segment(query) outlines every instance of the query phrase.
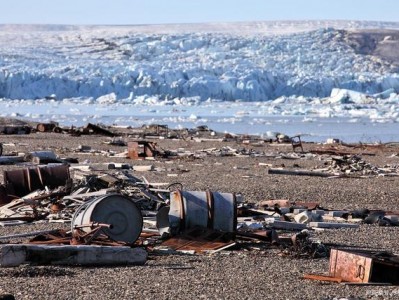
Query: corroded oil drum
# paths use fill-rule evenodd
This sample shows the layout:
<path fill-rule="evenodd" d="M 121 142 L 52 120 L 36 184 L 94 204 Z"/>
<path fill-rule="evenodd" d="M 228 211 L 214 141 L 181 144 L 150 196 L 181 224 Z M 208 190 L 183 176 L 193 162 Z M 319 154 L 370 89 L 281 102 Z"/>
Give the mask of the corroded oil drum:
<path fill-rule="evenodd" d="M 132 200 L 119 194 L 110 194 L 95 198 L 85 203 L 77 209 L 72 220 L 72 231 L 75 226 L 87 225 L 93 222 L 99 223 L 110 224 L 112 228 L 104 228 L 104 232 L 113 240 L 129 243 L 133 243 L 137 240 L 141 233 L 143 224 L 143 218 L 140 210 Z M 82 229 L 87 232 L 91 231 L 90 227 L 83 227 Z"/>
<path fill-rule="evenodd" d="M 236 195 L 231 193 L 224 193 L 205 191 L 181 191 L 177 191 L 171 192 L 170 197 L 169 221 L 171 232 L 173 233 L 198 226 L 200 227 L 207 228 L 234 233 L 236 230 L 236 216 L 237 204 Z"/>
<path fill-rule="evenodd" d="M 53 123 L 38 123 L 36 127 L 37 131 L 42 132 L 49 132 L 53 131 L 53 129 L 57 126 Z"/>

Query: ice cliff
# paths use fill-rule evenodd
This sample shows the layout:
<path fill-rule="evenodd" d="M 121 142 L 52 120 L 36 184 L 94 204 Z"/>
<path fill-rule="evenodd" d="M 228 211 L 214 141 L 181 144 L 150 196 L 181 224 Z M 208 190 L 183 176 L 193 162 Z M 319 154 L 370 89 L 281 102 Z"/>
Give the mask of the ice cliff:
<path fill-rule="evenodd" d="M 72 26 L 63 31 L 56 27 L 51 30 L 40 27 L 35 30 L 9 29 L 0 32 L 0 98 L 15 99 L 65 98 L 82 97 L 100 101 L 138 101 L 147 95 L 160 99 L 169 99 L 193 97 L 202 101 L 207 99 L 261 101 L 293 96 L 316 97 L 328 97 L 334 89 L 357 91 L 362 94 L 377 94 L 388 90 L 392 93 L 399 93 L 399 78 L 396 66 L 376 56 L 357 53 L 350 43 L 346 31 L 330 28 L 314 28 L 310 31 L 288 32 L 281 34 L 264 34 L 259 30 L 253 34 L 231 34 L 227 32 L 195 33 L 180 32 L 164 33 L 142 33 L 116 27 L 102 28 L 81 28 Z M 346 97 L 335 90 L 333 101 L 341 101 Z"/>

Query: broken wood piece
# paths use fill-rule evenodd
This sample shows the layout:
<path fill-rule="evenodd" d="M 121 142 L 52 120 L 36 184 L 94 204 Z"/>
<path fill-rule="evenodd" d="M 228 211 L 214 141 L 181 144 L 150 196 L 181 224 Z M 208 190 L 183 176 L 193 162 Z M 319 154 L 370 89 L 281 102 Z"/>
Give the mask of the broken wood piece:
<path fill-rule="evenodd" d="M 268 224 L 273 228 L 277 229 L 294 230 L 302 230 L 306 228 L 308 226 L 305 224 L 303 224 L 291 222 L 274 220 L 275 221 Z"/>
<path fill-rule="evenodd" d="M 151 171 L 155 168 L 154 167 L 153 165 L 135 165 L 137 166 L 133 166 L 133 170 L 137 172 Z"/>
<path fill-rule="evenodd" d="M 70 166 L 71 169 L 75 169 L 80 170 L 85 172 L 96 171 L 105 171 L 109 170 L 114 169 L 116 168 L 114 163 L 92 163 L 94 164 L 82 165 L 74 165 Z"/>
<path fill-rule="evenodd" d="M 309 227 L 326 228 L 336 229 L 339 228 L 358 228 L 359 226 L 359 224 L 347 223 L 341 223 L 323 222 L 310 222 L 309 225 Z"/>
<path fill-rule="evenodd" d="M 307 170 L 291 170 L 271 168 L 268 170 L 268 174 L 273 174 L 288 175 L 307 176 L 329 177 L 333 176 L 337 176 L 337 174 L 331 173 L 319 172 Z"/>
<path fill-rule="evenodd" d="M 14 267 L 23 264 L 48 265 L 69 265 L 92 266 L 105 266 L 128 265 L 142 265 L 146 262 L 147 256 L 147 252 L 141 248 L 132 248 L 124 246 L 103 246 L 81 245 L 74 246 L 70 245 L 63 246 L 43 245 L 17 244 L 0 245 L 0 267 Z"/>

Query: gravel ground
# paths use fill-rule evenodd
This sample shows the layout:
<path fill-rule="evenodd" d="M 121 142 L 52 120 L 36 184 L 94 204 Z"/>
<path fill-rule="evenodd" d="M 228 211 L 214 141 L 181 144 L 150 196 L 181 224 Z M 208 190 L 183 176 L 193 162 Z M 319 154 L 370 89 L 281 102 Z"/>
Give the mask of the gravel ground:
<path fill-rule="evenodd" d="M 231 250 L 211 255 L 189 255 L 167 254 L 155 252 L 150 253 L 147 264 L 143 266 L 104 268 L 60 267 L 52 266 L 26 266 L 0 269 L 0 292 L 13 294 L 18 299 L 196 299 L 341 299 L 399 299 L 399 287 L 375 286 L 351 286 L 333 283 L 325 283 L 301 279 L 304 273 L 328 273 L 328 259 L 297 259 L 281 256 L 279 250 L 266 247 Z M 107 138 L 96 136 L 72 137 L 65 135 L 40 133 L 23 136 L 2 136 L 5 153 L 39 150 L 52 150 L 62 157 L 76 157 L 81 162 L 124 162 L 132 164 L 152 164 L 163 171 L 137 173 L 137 176 L 144 176 L 151 182 L 181 182 L 186 190 L 212 190 L 241 193 L 247 201 L 254 202 L 270 199 L 284 199 L 319 202 L 324 207 L 332 209 L 352 209 L 361 208 L 394 210 L 399 209 L 399 177 L 349 178 L 332 179 L 304 176 L 268 175 L 266 167 L 258 164 L 264 163 L 287 168 L 307 169 L 324 167 L 325 161 L 318 157 L 293 160 L 269 157 L 208 157 L 200 159 L 190 159 L 146 161 L 136 161 L 99 155 L 80 155 L 71 151 L 81 145 L 87 145 L 100 150 L 121 152 L 127 148 L 103 144 Z M 399 228 L 370 225 L 361 225 L 359 229 L 331 230 L 313 233 L 312 237 L 323 242 L 382 249 L 399 253 Z M 158 144 L 165 149 L 183 148 L 189 150 L 228 147 L 243 148 L 242 144 L 232 143 L 159 140 Z M 399 145 L 376 151 L 377 156 L 362 156 L 365 161 L 380 167 L 389 164 L 398 164 Z M 63 227 L 63 225 L 42 223 L 14 227 L 0 228 L 0 235 Z M 290 147 L 265 145 L 252 148 L 256 151 L 272 154 L 291 151 Z M 0 170 L 13 169 L 17 166 L 0 166 Z M 305 151 L 317 145 L 305 144 Z M 178 174 L 172 178 L 167 174 Z"/>

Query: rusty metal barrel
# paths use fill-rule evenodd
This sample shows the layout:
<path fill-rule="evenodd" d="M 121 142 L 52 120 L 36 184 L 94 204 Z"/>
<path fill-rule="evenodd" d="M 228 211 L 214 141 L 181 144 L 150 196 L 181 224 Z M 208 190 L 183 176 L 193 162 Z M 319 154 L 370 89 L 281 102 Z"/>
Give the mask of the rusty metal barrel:
<path fill-rule="evenodd" d="M 237 218 L 236 214 L 237 208 L 237 202 L 236 195 L 232 193 L 225 193 L 206 191 L 182 191 L 178 190 L 170 193 L 170 207 L 168 216 L 169 218 L 170 229 L 172 234 L 181 231 L 198 226 L 201 227 L 233 233 L 236 231 Z"/>
<path fill-rule="evenodd" d="M 53 130 L 56 126 L 56 124 L 52 123 L 38 123 L 36 127 L 37 131 L 42 132 L 49 132 L 53 131 Z"/>
<path fill-rule="evenodd" d="M 128 243 L 134 243 L 138 238 L 142 232 L 143 218 L 140 210 L 132 200 L 120 194 L 109 194 L 95 198 L 85 203 L 77 209 L 72 219 L 72 231 L 76 226 L 87 232 L 91 231 L 90 226 L 85 227 L 81 225 L 88 225 L 94 223 L 110 224 L 110 228 L 103 228 L 105 234 L 113 240 Z"/>

